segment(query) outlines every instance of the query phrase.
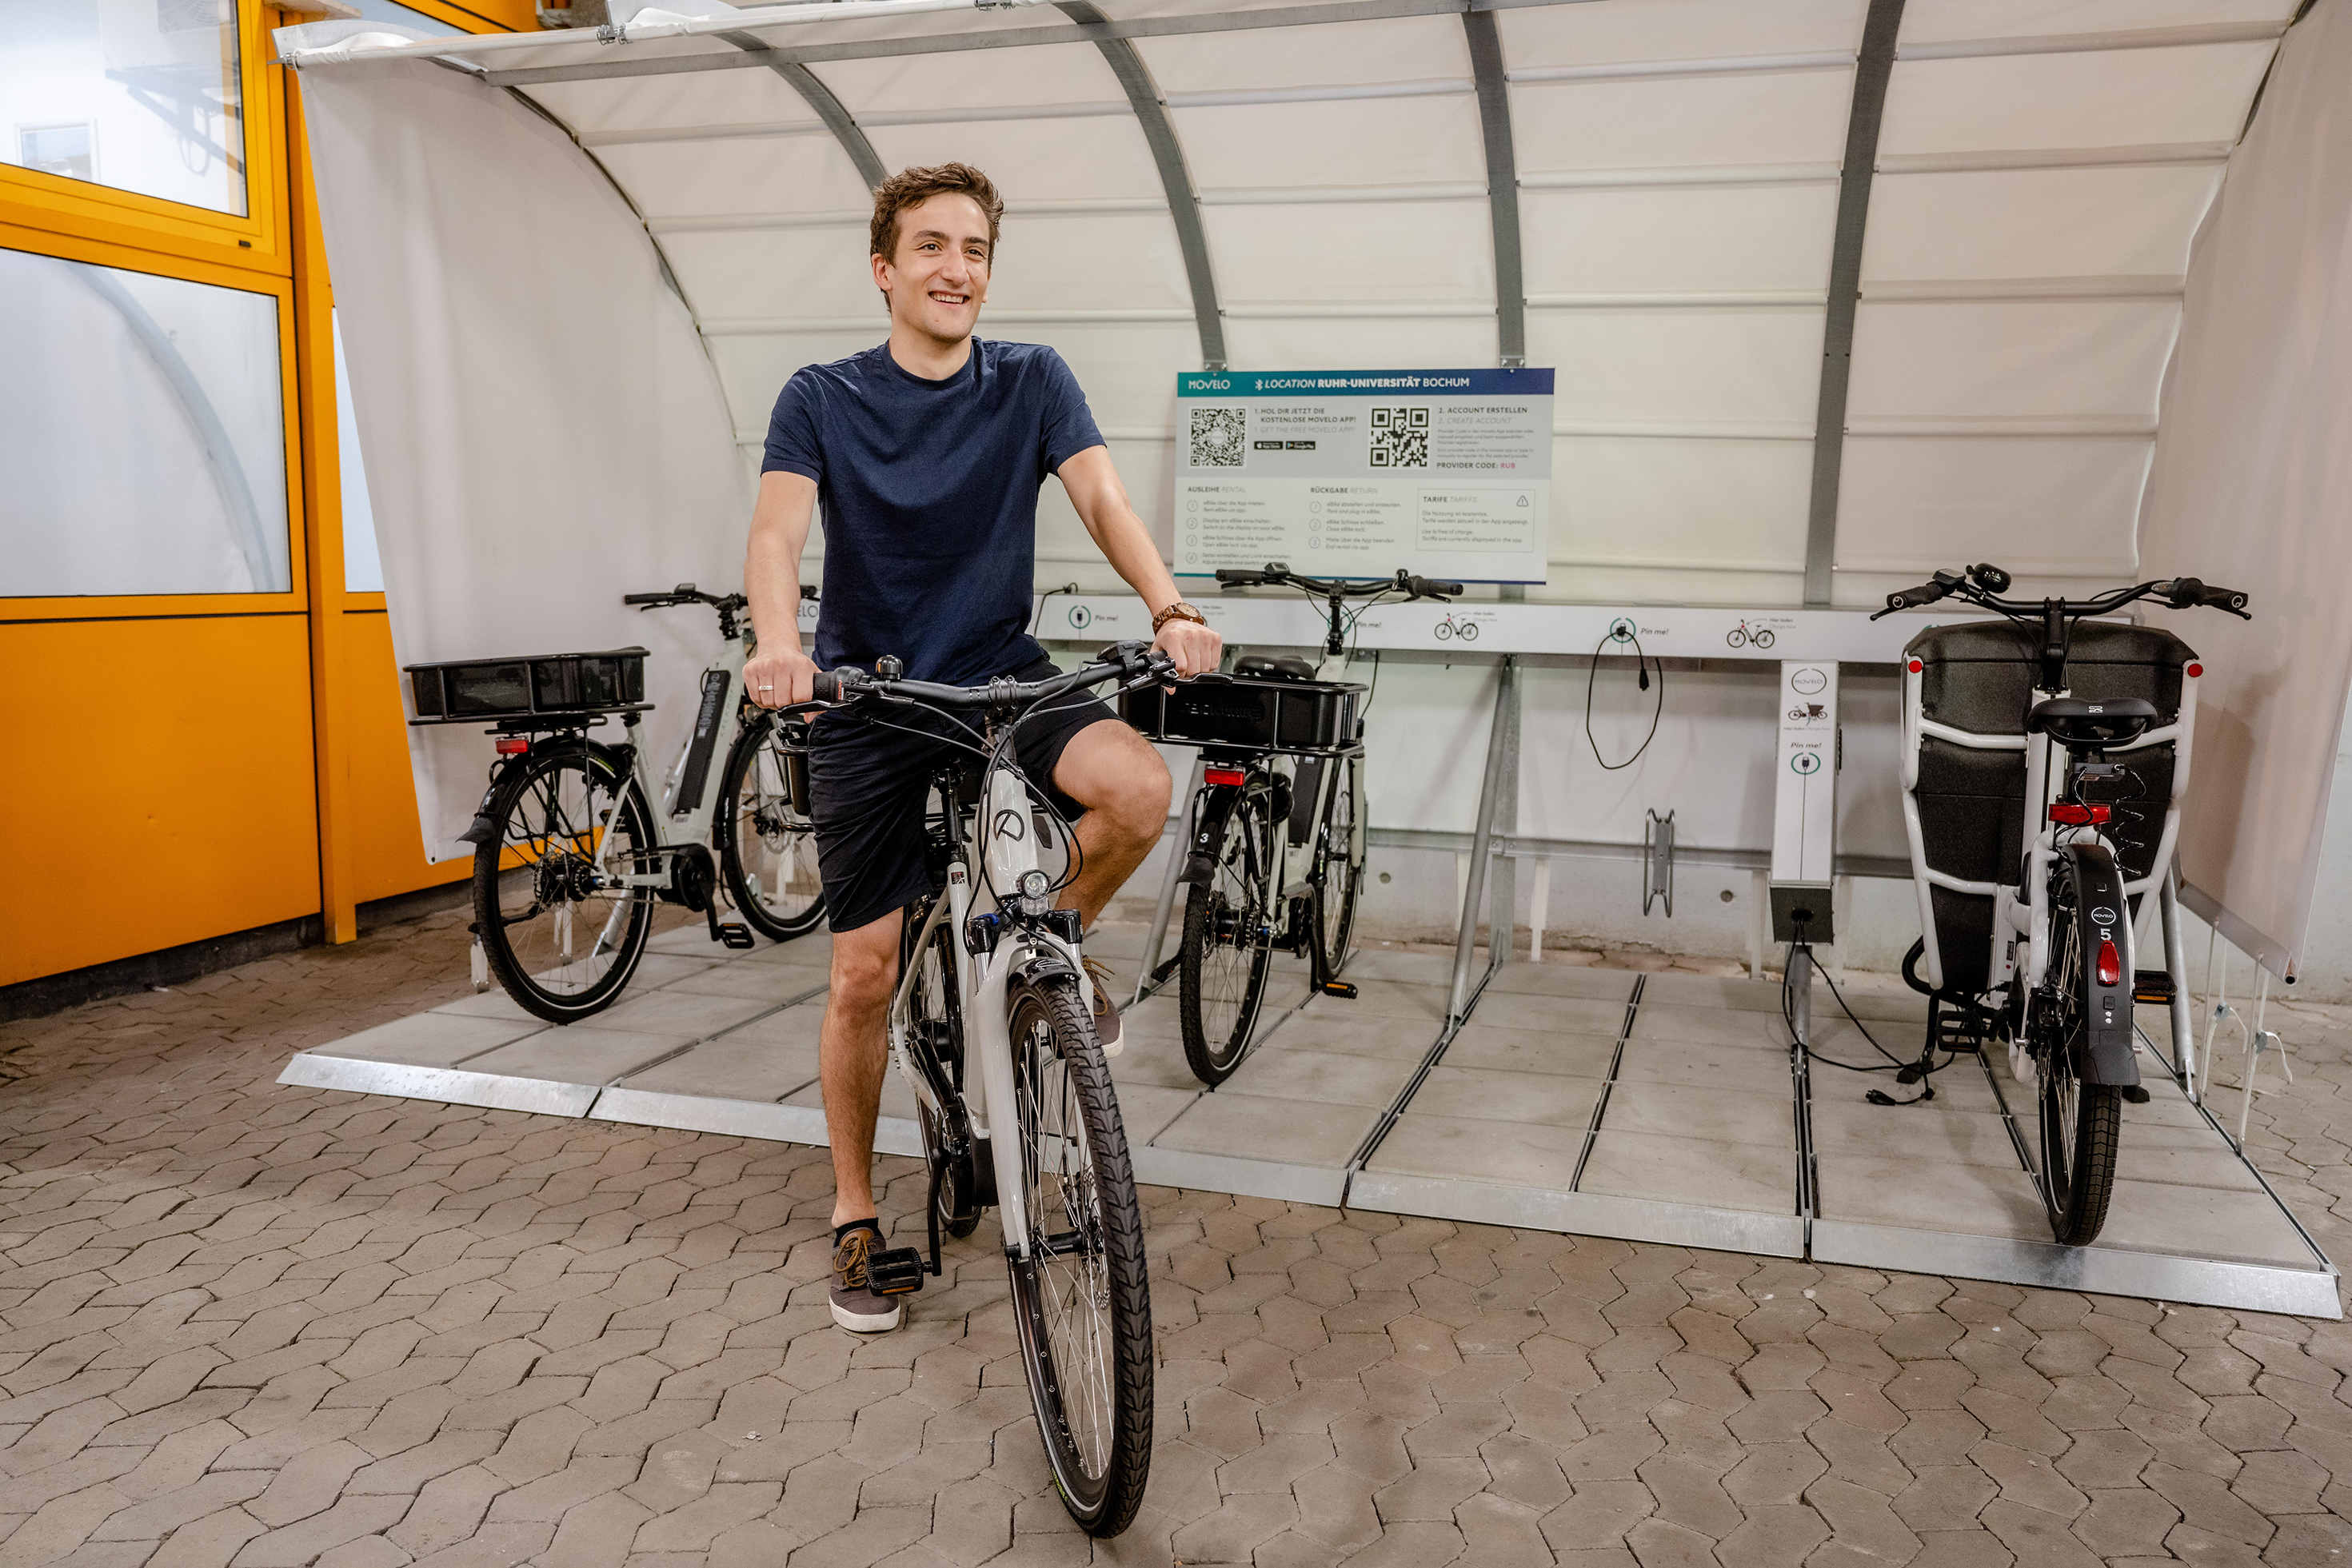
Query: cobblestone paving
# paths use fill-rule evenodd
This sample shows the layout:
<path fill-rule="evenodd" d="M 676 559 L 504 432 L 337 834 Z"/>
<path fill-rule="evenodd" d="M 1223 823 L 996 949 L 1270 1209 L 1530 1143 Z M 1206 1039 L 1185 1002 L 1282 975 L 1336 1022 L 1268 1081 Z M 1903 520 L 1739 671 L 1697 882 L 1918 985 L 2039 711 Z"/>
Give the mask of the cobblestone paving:
<path fill-rule="evenodd" d="M 462 917 L 446 916 L 1 1030 L 0 1293 L 0 1568 L 74 1565 L 705 1564 L 1243 1563 L 1908 1564 L 2327 1563 L 2351 1560 L 2352 1332 L 2336 1324 L 1156 1190 L 1147 1192 L 1160 1364 L 1157 1457 L 1145 1512 L 1129 1535 L 1100 1544 L 1072 1532 L 1048 1488 L 986 1225 L 896 1334 L 861 1343 L 830 1325 L 824 1302 L 830 1181 L 822 1151 L 273 1085 L 289 1052 L 445 999 L 464 988 Z M 2258 1156 L 2332 1239 L 2352 1186 L 2352 1033 L 2327 1009 L 2297 1009 L 2287 1026 L 2302 1082 L 2256 1111 Z M 888 1214 L 919 1212 L 913 1162 L 889 1161 Z"/>

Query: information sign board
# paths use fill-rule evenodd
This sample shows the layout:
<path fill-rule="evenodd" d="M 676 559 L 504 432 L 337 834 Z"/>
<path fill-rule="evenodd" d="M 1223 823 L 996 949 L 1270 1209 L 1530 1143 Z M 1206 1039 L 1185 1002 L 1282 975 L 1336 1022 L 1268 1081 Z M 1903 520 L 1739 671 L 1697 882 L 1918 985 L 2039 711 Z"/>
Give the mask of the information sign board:
<path fill-rule="evenodd" d="M 1179 576 L 1206 576 L 1219 568 L 1257 569 L 1277 559 L 1307 576 L 1385 577 L 1399 570 L 1461 581 L 1542 583 L 1547 578 L 1554 371 L 1549 369 L 1443 371 L 1213 371 L 1180 374 L 1175 550 Z"/>

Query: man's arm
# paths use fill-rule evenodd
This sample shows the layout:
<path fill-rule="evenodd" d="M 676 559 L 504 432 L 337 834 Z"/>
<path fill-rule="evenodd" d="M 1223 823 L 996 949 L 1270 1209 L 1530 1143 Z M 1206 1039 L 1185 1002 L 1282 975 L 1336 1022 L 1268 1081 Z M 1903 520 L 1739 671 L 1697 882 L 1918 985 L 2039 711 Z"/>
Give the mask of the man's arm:
<path fill-rule="evenodd" d="M 811 700 L 811 682 L 817 667 L 803 650 L 798 629 L 800 596 L 799 566 L 813 518 L 818 486 L 803 475 L 784 471 L 762 473 L 748 539 L 745 577 L 758 652 L 745 665 L 746 688 L 755 704 L 771 708 Z"/>
<path fill-rule="evenodd" d="M 1136 591 L 1154 615 L 1181 599 L 1173 579 L 1140 518 L 1135 514 L 1106 447 L 1097 444 L 1072 455 L 1056 471 L 1079 517 L 1115 570 Z M 1223 650 L 1221 636 L 1206 626 L 1177 617 L 1165 622 L 1155 638 L 1155 645 L 1173 658 L 1181 674 L 1188 675 L 1215 671 Z"/>

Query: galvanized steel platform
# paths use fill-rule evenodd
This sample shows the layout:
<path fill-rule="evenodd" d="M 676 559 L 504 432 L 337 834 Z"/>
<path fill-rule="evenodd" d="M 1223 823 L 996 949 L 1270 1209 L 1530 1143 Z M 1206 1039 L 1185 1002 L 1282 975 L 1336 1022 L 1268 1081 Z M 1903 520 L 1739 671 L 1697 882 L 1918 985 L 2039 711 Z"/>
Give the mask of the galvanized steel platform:
<path fill-rule="evenodd" d="M 2032 1105 L 2000 1062 L 1962 1058 L 1935 1077 L 1934 1101 L 1899 1109 L 1865 1104 L 1863 1094 L 1887 1078 L 1795 1066 L 1775 982 L 1513 963 L 1494 973 L 1459 1030 L 1446 1036 L 1447 958 L 1368 951 L 1348 967 L 1357 999 L 1307 998 L 1305 965 L 1278 959 L 1253 1053 L 1220 1089 L 1204 1092 L 1184 1063 L 1172 986 L 1127 1013 L 1125 1051 L 1111 1063 L 1139 1181 L 1376 1210 L 2328 1318 L 2342 1316 L 2336 1270 L 2210 1116 L 2183 1097 L 2143 1035 L 2149 1104 L 2126 1108 L 2122 1174 L 2100 1243 L 2083 1249 L 2053 1245 L 2007 1116 L 2031 1139 Z M 297 1054 L 279 1082 L 808 1144 L 826 1142 L 816 1072 L 828 948 L 824 936 L 730 954 L 693 925 L 656 937 L 627 998 L 591 1022 L 557 1030 L 527 1017 L 497 989 Z M 1894 1052 L 1911 1055 L 1925 1021 L 1923 998 L 1848 991 L 1856 1016 Z M 895 1072 L 886 1082 L 877 1143 L 887 1154 L 920 1152 L 911 1093 Z M 1816 992 L 1816 1051 L 1843 1061 L 1876 1060 L 1825 993 Z M 1142 933 L 1111 930 L 1089 938 L 1088 949 L 1133 978 Z"/>

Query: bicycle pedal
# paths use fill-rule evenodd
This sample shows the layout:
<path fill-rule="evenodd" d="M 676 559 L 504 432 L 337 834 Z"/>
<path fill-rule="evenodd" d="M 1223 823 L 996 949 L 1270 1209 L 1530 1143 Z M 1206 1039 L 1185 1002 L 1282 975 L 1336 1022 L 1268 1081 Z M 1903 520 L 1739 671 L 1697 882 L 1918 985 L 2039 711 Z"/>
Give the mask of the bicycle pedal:
<path fill-rule="evenodd" d="M 2161 970 L 2152 971 L 2142 970 L 2135 972 L 2133 988 L 2134 1000 L 2138 1003 L 2168 1004 L 2175 996 L 2175 985 L 2170 973 Z"/>
<path fill-rule="evenodd" d="M 755 946 L 755 937 L 747 925 L 740 923 L 727 923 L 717 925 L 717 936 L 728 949 L 745 950 Z"/>
<path fill-rule="evenodd" d="M 866 1266 L 868 1287 L 877 1294 L 887 1295 L 912 1293 L 922 1288 L 926 1269 L 920 1249 L 909 1247 L 870 1252 Z"/>
<path fill-rule="evenodd" d="M 1325 981 L 1320 988 L 1323 994 L 1344 999 L 1357 999 L 1358 988 L 1353 983 L 1336 980 Z"/>

